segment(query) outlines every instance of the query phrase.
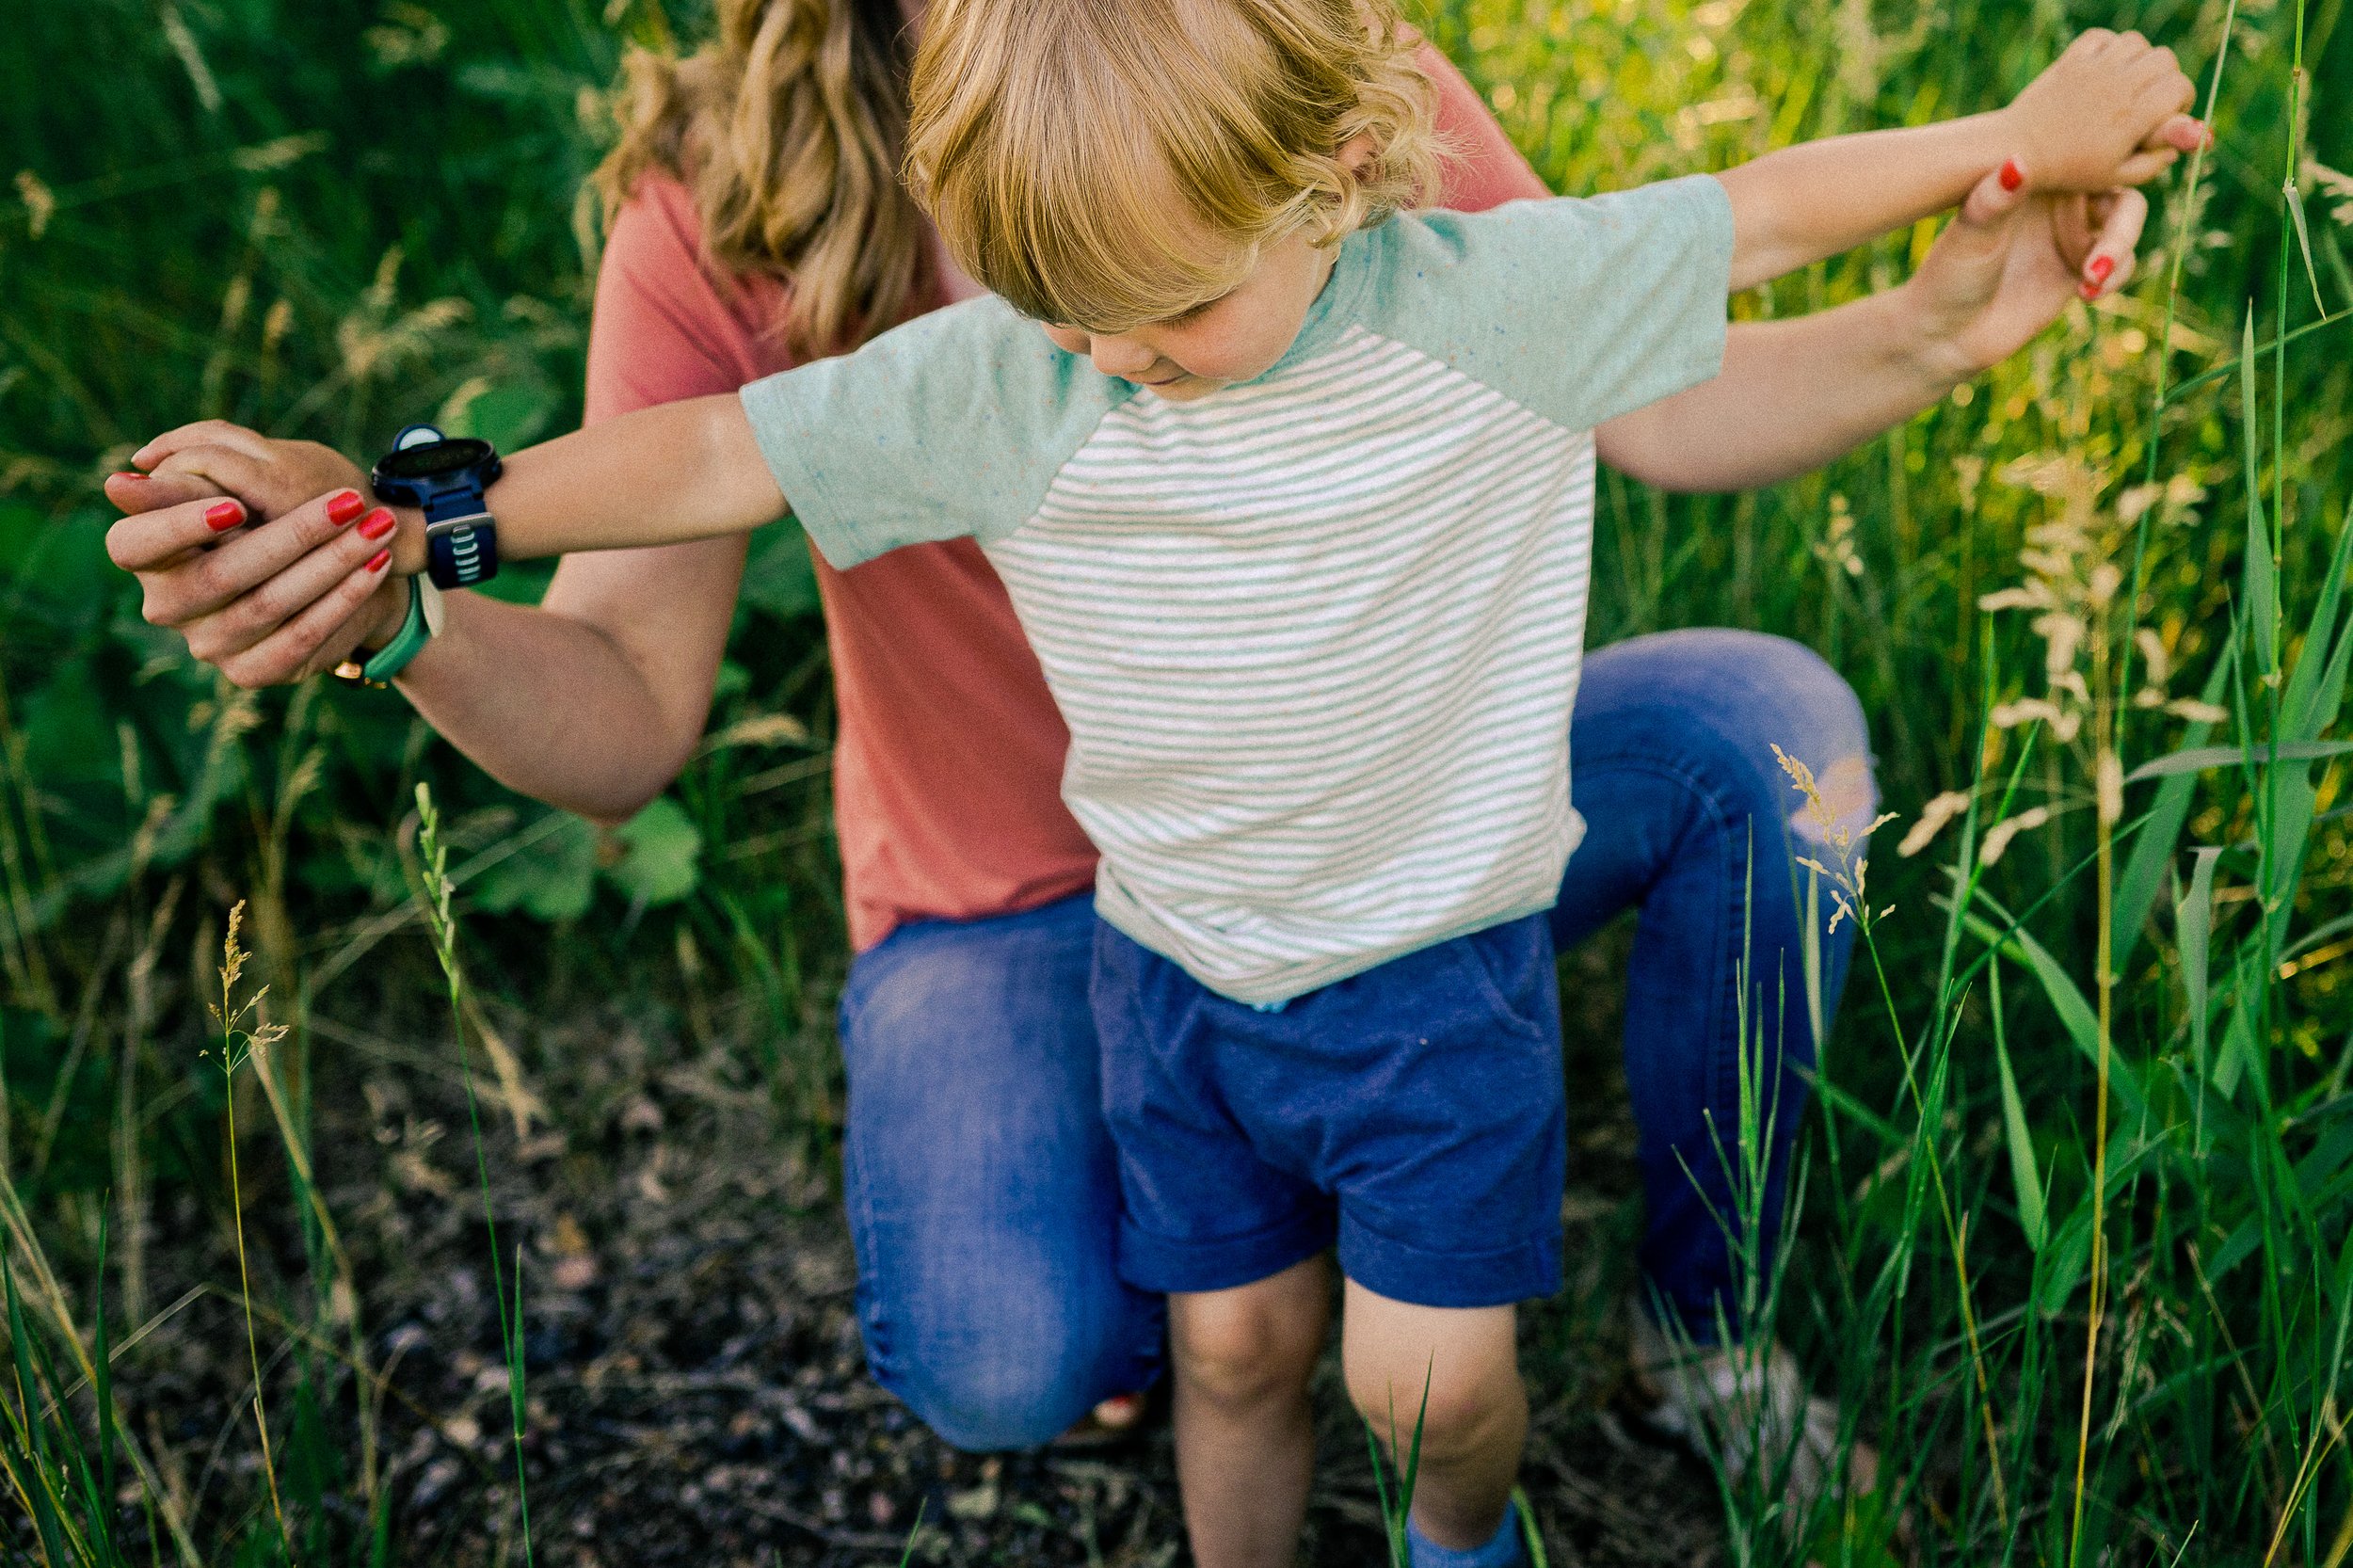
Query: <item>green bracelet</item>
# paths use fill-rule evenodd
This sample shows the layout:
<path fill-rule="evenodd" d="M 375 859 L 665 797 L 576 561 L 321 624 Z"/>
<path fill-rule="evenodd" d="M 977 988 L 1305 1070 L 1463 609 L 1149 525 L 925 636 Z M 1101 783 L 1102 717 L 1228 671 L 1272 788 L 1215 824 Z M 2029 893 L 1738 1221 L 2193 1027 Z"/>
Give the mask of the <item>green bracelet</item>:
<path fill-rule="evenodd" d="M 443 617 L 442 592 L 421 574 L 408 579 L 411 594 L 408 612 L 393 639 L 361 663 L 348 660 L 335 668 L 334 674 L 351 683 L 383 687 L 404 670 L 432 636 L 440 632 Z"/>

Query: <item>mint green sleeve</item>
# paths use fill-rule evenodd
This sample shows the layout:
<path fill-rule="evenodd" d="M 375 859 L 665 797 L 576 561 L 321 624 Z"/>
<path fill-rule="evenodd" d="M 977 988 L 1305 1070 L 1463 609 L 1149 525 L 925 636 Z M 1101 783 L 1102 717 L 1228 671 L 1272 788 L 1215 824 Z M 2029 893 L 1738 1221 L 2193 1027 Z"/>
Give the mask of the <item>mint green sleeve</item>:
<path fill-rule="evenodd" d="M 1476 215 L 1427 213 L 1385 226 L 1372 312 L 1385 333 L 1432 355 L 1563 427 L 1583 430 L 1715 376 L 1722 362 L 1733 237 L 1730 200 L 1714 177 L 1693 176 L 1596 198 L 1520 200 Z"/>
<path fill-rule="evenodd" d="M 936 311 L 876 338 L 852 354 L 815 361 L 745 386 L 740 395 L 759 447 L 791 509 L 830 565 L 845 569 L 901 546 L 967 536 L 990 541 L 1010 534 L 1032 515 L 1053 475 L 1113 406 L 1113 385 L 1080 360 L 1054 348 L 1038 327 L 991 296 Z"/>

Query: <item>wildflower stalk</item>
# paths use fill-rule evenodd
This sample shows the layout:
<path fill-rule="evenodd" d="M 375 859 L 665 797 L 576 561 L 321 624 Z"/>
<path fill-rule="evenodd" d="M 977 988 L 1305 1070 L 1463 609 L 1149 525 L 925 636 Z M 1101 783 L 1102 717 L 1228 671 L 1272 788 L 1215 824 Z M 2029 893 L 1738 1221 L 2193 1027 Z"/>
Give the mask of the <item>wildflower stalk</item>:
<path fill-rule="evenodd" d="M 2105 1209 L 2115 972 L 2112 946 L 2115 830 L 2121 814 L 2121 770 L 2111 742 L 2107 627 L 2090 641 L 2095 713 L 2092 728 L 2101 741 L 2095 767 L 2096 812 L 2096 923 L 2095 973 L 2097 1041 L 2089 1282 L 2084 1374 L 2071 1510 L 2069 1561 L 2075 1562 L 2079 1549 L 2097 1355 L 2106 1301 L 2107 1272 Z"/>
<path fill-rule="evenodd" d="M 2162 419 L 2169 406 L 2171 343 L 2188 243 L 2198 216 L 2198 203 L 2207 147 L 2202 143 L 2192 152 L 2169 259 L 2162 332 L 2157 341 L 2156 379 L 2148 418 L 2143 457 L 2143 485 L 2154 485 L 2158 464 Z M 2131 687 L 2133 635 L 2137 628 L 2153 509 L 2143 512 L 2137 522 L 2120 685 Z M 2208 85 L 2202 119 L 2209 125 L 2213 124 L 2223 70 L 2229 56 L 2238 0 L 2228 0 L 2220 37 Z M 2121 728 L 2123 712 L 2120 707 L 2116 721 Z M 2115 742 L 2121 747 L 2121 731 Z"/>
<path fill-rule="evenodd" d="M 521 1251 L 518 1245 L 515 1257 L 515 1297 L 510 1310 L 499 1249 L 475 1087 L 466 1038 L 465 1015 L 466 989 L 456 950 L 456 929 L 451 908 L 455 886 L 447 872 L 447 848 L 440 836 L 438 811 L 425 782 L 416 787 L 424 898 L 420 901 L 446 982 L 468 1110 L 493 1272 L 494 1301 L 498 1311 L 503 1349 L 507 1365 L 511 1441 L 516 1463 L 519 1508 L 526 1565 L 534 1561 L 523 1446 L 526 1405 L 521 1344 Z"/>
<path fill-rule="evenodd" d="M 231 910 L 224 942 L 220 1005 L 209 1008 L 223 1036 L 220 1059 L 227 1104 L 228 1151 L 232 1190 L 232 1220 L 240 1273 L 240 1297 L 253 1380 L 252 1407 L 258 1432 L 262 1462 L 283 1558 L 290 1566 L 296 1562 L 284 1516 L 265 1409 L 264 1378 L 259 1362 L 243 1218 L 238 1156 L 234 1074 L 241 1062 L 253 1057 L 265 1064 L 267 1049 L 287 1032 L 284 1025 L 260 1021 L 256 1015 L 269 988 L 265 985 L 240 1003 L 233 994 L 248 956 L 240 947 L 238 936 L 245 904 L 242 900 Z"/>
<path fill-rule="evenodd" d="M 1799 862 L 1833 885 L 1833 930 L 1841 918 L 1853 918 L 1897 1040 L 1903 1040 L 1905 1032 L 1876 937 L 1876 923 L 1867 897 L 1867 857 L 1857 851 L 1872 833 L 1894 819 L 1892 813 L 1880 816 L 1858 837 L 1828 808 L 1810 766 L 1773 745 L 1780 765 L 1806 802 L 1807 813 L 1820 829 L 1836 865 L 1835 870 L 1807 857 Z M 1990 1388 L 1974 1303 L 1974 1291 L 1966 1260 L 1966 1224 L 1957 1217 L 1911 1051 L 1902 1053 L 1905 1084 L 1922 1126 L 1922 1144 L 1956 1272 L 1959 1302 L 1970 1354 L 1998 1512 L 2007 1529 L 2010 1513 Z M 1937 1018 L 1930 1023 L 1931 1032 L 1942 1032 L 1945 996 L 1940 991 Z"/>

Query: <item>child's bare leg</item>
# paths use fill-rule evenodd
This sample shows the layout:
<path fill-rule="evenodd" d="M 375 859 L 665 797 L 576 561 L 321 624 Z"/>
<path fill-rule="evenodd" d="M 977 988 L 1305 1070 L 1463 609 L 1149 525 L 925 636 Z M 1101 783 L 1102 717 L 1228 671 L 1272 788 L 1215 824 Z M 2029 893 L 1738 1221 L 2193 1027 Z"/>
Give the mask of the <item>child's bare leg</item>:
<path fill-rule="evenodd" d="M 1183 1509 L 1199 1568 L 1291 1568 L 1304 1518 L 1315 1451 L 1307 1387 L 1328 1330 L 1330 1265 L 1318 1256 L 1245 1287 L 1170 1297 L 1175 1431 Z"/>
<path fill-rule="evenodd" d="M 1408 1453 L 1428 1384 L 1412 1516 L 1421 1532 L 1441 1547 L 1471 1551 L 1496 1539 L 1518 1470 L 1528 1420 L 1527 1396 L 1517 1369 L 1514 1307 L 1440 1308 L 1413 1305 L 1383 1297 L 1352 1279 L 1345 1283 L 1342 1365 L 1354 1406 L 1385 1444 L 1393 1410 L 1398 1463 Z"/>

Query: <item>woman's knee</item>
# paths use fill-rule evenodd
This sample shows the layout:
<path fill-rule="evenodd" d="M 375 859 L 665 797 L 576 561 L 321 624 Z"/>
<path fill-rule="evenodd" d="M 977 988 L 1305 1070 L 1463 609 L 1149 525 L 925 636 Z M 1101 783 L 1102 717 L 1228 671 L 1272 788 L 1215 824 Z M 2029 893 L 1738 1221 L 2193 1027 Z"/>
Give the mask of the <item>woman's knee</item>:
<path fill-rule="evenodd" d="M 971 1325 L 968 1334 L 936 1336 L 920 1352 L 885 1365 L 869 1340 L 871 1368 L 877 1379 L 943 1440 L 958 1448 L 980 1452 L 1034 1448 L 1065 1432 L 1104 1398 L 1141 1391 L 1153 1378 L 1158 1338 L 1156 1317 L 1140 1298 L 1122 1313 L 1068 1313 L 1056 1320 L 1032 1314 L 1021 1321 Z"/>
<path fill-rule="evenodd" d="M 1704 782 L 1730 821 L 1785 822 L 1797 845 L 1820 844 L 1841 828 L 1857 840 L 1876 810 L 1877 792 L 1865 715 L 1851 685 L 1814 649 L 1785 637 L 1734 629 L 1699 628 L 1638 638 L 1597 651 L 1588 669 L 1596 708 L 1653 737 L 1648 744 L 1667 749 Z M 1814 789 L 1810 798 L 1783 760 L 1801 763 Z"/>

